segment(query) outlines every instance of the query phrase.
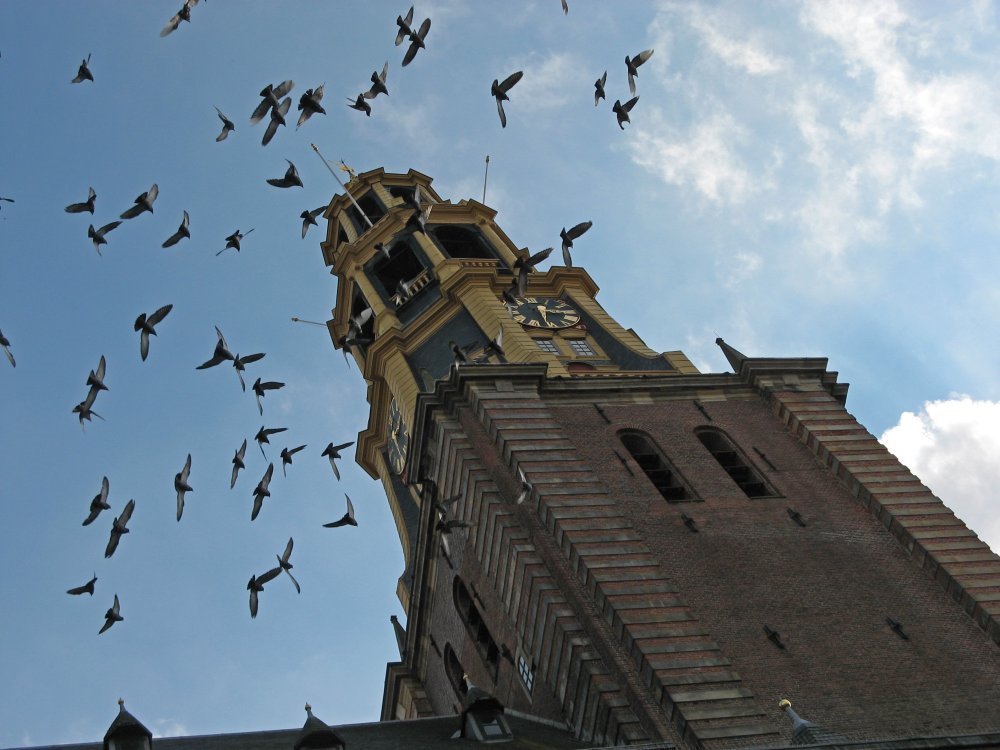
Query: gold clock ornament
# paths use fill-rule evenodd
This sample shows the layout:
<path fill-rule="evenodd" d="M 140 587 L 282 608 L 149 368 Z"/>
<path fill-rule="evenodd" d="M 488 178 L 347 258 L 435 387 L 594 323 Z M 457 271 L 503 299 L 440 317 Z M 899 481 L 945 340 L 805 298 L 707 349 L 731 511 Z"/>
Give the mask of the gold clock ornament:
<path fill-rule="evenodd" d="M 527 328 L 546 329 L 560 329 L 570 327 L 580 323 L 580 314 L 570 305 L 562 299 L 547 297 L 515 297 L 511 310 L 514 320 Z"/>
<path fill-rule="evenodd" d="M 398 475 L 402 473 L 405 463 L 409 437 L 404 419 L 398 403 L 394 397 L 390 404 L 389 413 L 389 424 L 388 455 L 391 468 Z"/>

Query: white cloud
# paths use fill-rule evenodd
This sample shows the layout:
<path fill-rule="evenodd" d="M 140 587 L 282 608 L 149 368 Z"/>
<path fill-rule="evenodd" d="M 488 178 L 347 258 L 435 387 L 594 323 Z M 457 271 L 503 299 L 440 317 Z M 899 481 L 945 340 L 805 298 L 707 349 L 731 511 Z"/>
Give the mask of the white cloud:
<path fill-rule="evenodd" d="M 170 737 L 177 737 L 188 736 L 190 733 L 184 725 L 173 719 L 157 719 L 154 723 L 155 729 L 152 735 L 157 738 Z"/>
<path fill-rule="evenodd" d="M 578 99 L 580 90 L 592 85 L 590 73 L 583 61 L 570 54 L 556 52 L 543 56 L 536 53 L 516 59 L 509 64 L 509 70 L 503 73 L 501 80 L 518 70 L 524 71 L 524 77 L 511 89 L 510 96 L 516 108 L 520 103 L 523 110 L 529 107 L 533 110 L 563 106 L 571 100 Z"/>
<path fill-rule="evenodd" d="M 892 452 L 986 542 L 996 551 L 1000 550 L 1000 462 L 1000 402 L 973 399 L 967 395 L 954 395 L 946 400 L 926 402 L 919 414 L 904 411 L 897 425 L 884 432 L 879 440 Z"/>
<path fill-rule="evenodd" d="M 701 36 L 706 47 L 728 65 L 741 69 L 751 75 L 767 75 L 776 73 L 788 67 L 787 60 L 769 51 L 760 40 L 746 35 L 745 28 L 730 22 L 720 13 L 709 11 L 700 5 L 690 5 L 685 8 L 685 14 L 689 23 Z M 737 29 L 723 27 L 737 26 Z"/>

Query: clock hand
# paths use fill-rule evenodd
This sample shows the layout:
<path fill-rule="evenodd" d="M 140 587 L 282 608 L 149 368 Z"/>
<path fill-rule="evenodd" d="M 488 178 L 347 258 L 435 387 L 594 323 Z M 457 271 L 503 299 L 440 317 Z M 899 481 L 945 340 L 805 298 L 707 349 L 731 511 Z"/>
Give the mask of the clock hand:
<path fill-rule="evenodd" d="M 544 322 L 548 325 L 549 323 L 547 316 L 547 309 L 545 305 L 536 305 L 537 308 Z"/>

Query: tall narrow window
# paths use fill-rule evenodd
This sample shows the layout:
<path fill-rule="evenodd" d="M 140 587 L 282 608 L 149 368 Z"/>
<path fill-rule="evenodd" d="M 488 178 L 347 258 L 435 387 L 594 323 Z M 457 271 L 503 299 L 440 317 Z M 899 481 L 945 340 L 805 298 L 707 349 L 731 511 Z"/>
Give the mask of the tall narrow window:
<path fill-rule="evenodd" d="M 701 442 L 748 497 L 752 498 L 769 496 L 775 494 L 744 457 L 721 431 L 714 429 L 700 429 L 696 433 Z"/>
<path fill-rule="evenodd" d="M 633 458 L 656 488 L 667 501 L 673 503 L 698 501 L 689 491 L 675 470 L 647 436 L 639 432 L 631 431 L 620 433 L 620 439 Z"/>
<path fill-rule="evenodd" d="M 453 688 L 461 699 L 466 695 L 467 687 L 464 677 L 465 671 L 450 644 L 446 644 L 444 650 L 443 657 L 446 674 Z"/>
<path fill-rule="evenodd" d="M 478 651 L 491 670 L 495 673 L 499 665 L 499 648 L 491 635 L 471 597 L 467 588 L 457 575 L 454 580 L 453 593 L 456 609 Z"/>

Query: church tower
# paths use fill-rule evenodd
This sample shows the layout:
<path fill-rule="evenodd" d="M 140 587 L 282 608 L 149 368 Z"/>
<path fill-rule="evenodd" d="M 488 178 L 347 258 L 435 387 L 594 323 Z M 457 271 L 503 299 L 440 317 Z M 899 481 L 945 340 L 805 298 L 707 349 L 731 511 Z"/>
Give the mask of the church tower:
<path fill-rule="evenodd" d="M 388 665 L 382 715 L 384 721 L 464 712 L 472 702 L 555 720 L 592 745 L 643 742 L 694 748 L 761 746 L 899 740 L 895 747 L 944 747 L 974 736 L 1000 747 L 1000 559 L 845 410 L 847 389 L 821 358 L 749 358 L 719 339 L 733 373 L 700 373 L 679 350 L 658 354 L 609 316 L 596 301 L 598 287 L 583 268 L 565 264 L 538 271 L 495 222 L 496 212 L 475 200 L 443 201 L 422 173 L 390 174 L 380 169 L 355 175 L 329 206 L 324 258 L 340 282 L 329 330 L 335 345 L 355 361 L 368 385 L 369 423 L 357 440 L 357 462 L 384 485 L 407 563 L 396 590 L 407 612 L 406 629 L 396 623 L 402 659 Z M 501 722 L 483 728 L 484 737 L 504 738 Z"/>

